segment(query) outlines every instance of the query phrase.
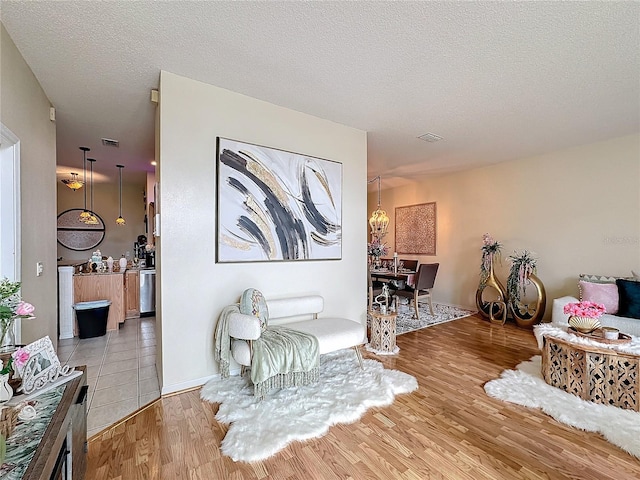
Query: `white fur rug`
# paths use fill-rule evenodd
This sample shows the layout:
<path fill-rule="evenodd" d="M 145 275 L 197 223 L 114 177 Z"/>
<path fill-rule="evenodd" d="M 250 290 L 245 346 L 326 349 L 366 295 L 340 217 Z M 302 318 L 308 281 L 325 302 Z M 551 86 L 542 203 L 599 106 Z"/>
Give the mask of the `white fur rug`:
<path fill-rule="evenodd" d="M 275 454 L 292 442 L 323 436 L 333 424 L 355 422 L 370 408 L 390 405 L 397 394 L 407 393 L 418 389 L 417 380 L 412 376 L 396 370 L 385 369 L 377 360 L 364 359 L 364 370 L 360 369 L 355 352 L 351 348 L 321 356 L 320 379 L 318 383 L 308 386 L 274 391 L 260 402 L 253 395 L 253 389 L 244 378 L 233 376 L 227 379 L 213 379 L 202 388 L 201 398 L 213 403 L 221 403 L 216 419 L 230 426 L 221 446 L 222 453 L 237 461 L 253 462 L 265 459 Z"/>
<path fill-rule="evenodd" d="M 622 409 L 613 406 L 597 404 L 583 400 L 558 388 L 548 385 L 544 380 L 541 373 L 541 356 L 535 356 L 529 361 L 520 363 L 515 370 L 505 370 L 498 379 L 487 382 L 484 387 L 487 394 L 498 399 L 533 408 L 538 408 L 561 423 L 587 431 L 600 433 L 610 442 L 634 456 L 640 458 L 640 413 Z"/>

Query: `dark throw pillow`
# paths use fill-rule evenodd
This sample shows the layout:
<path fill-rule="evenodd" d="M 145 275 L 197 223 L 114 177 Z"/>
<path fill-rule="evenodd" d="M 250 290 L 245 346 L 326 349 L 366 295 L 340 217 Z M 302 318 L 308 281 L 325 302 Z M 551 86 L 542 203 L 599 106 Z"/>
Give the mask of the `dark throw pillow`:
<path fill-rule="evenodd" d="M 616 283 L 618 287 L 619 297 L 619 309 L 617 315 L 620 316 L 640 319 L 640 282 L 637 282 L 628 280 L 618 279 Z"/>

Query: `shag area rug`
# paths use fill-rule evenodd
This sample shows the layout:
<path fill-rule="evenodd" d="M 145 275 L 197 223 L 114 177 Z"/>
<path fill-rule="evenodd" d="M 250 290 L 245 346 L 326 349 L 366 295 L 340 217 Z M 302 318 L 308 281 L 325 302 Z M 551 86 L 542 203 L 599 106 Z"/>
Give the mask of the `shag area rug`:
<path fill-rule="evenodd" d="M 396 334 L 398 335 L 435 325 L 470 316 L 478 312 L 444 304 L 433 303 L 434 315 L 432 316 L 427 302 L 419 302 L 420 319 L 414 318 L 415 312 L 413 305 L 409 305 L 406 299 L 401 298 L 398 307 L 398 313 L 396 321 Z M 371 319 L 368 315 L 368 323 Z"/>
<path fill-rule="evenodd" d="M 541 375 L 541 356 L 535 356 L 530 360 L 519 364 L 515 370 L 505 370 L 498 379 L 487 382 L 484 387 L 487 394 L 491 397 L 532 408 L 539 408 L 559 422 L 583 430 L 602 434 L 606 440 L 640 459 L 640 413 L 611 406 L 592 403 L 547 384 Z"/>
<path fill-rule="evenodd" d="M 233 376 L 226 379 L 217 378 L 210 381 L 202 388 L 201 399 L 221 404 L 216 415 L 217 420 L 230 426 L 221 446 L 221 452 L 236 461 L 252 462 L 263 460 L 275 454 L 294 441 L 300 441 L 322 436 L 335 424 L 356 422 L 370 407 L 380 407 L 392 404 L 396 395 L 411 392 L 418 388 L 417 380 L 412 376 L 396 370 L 385 369 L 377 360 L 363 359 L 364 370 L 360 369 L 354 349 L 347 349 L 323 355 L 320 361 L 320 381 L 315 384 L 272 391 L 266 398 L 259 402 L 253 395 L 253 388 L 247 378 Z"/>

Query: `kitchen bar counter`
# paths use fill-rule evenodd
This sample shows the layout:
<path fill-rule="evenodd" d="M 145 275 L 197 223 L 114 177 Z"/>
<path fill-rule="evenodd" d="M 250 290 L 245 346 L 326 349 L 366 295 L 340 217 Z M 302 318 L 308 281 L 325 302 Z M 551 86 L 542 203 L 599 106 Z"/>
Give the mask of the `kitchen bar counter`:
<path fill-rule="evenodd" d="M 82 273 L 73 275 L 74 303 L 101 300 L 107 300 L 111 301 L 107 324 L 107 330 L 116 330 L 121 323 L 125 322 L 124 271 L 114 273 Z"/>

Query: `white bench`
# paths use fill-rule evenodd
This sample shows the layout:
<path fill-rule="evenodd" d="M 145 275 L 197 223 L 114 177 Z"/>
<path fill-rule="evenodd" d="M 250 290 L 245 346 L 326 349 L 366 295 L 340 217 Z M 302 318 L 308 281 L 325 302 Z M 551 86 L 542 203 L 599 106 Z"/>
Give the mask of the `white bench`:
<path fill-rule="evenodd" d="M 337 317 L 317 317 L 324 310 L 324 300 L 322 296 L 316 295 L 309 295 L 280 299 L 266 300 L 269 313 L 268 325 L 282 325 L 295 330 L 315 336 L 318 340 L 320 355 L 347 348 L 354 348 L 358 360 L 362 369 L 362 359 L 358 347 L 366 342 L 366 327 L 362 323 L 349 319 Z M 234 313 L 229 316 L 229 335 L 231 339 L 231 353 L 234 360 L 243 367 L 251 366 L 252 353 L 251 348 L 251 342 L 259 338 L 261 334 L 260 320 L 255 316 L 238 313 Z"/>

